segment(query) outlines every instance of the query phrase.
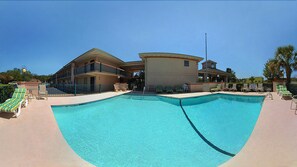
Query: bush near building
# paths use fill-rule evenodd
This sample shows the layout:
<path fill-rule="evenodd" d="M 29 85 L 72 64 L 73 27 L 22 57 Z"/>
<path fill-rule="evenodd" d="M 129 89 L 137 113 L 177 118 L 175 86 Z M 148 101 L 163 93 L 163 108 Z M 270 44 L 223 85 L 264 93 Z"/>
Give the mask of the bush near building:
<path fill-rule="evenodd" d="M 0 84 L 0 103 L 6 102 L 4 101 L 11 97 L 13 92 L 14 92 L 14 88 L 13 85 L 4 84 Z"/>

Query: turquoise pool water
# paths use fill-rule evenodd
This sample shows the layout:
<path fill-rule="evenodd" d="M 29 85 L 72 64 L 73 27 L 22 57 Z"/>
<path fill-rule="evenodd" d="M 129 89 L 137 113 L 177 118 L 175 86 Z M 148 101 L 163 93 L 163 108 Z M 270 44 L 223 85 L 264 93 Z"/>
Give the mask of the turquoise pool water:
<path fill-rule="evenodd" d="M 97 166 L 111 167 L 120 166 L 192 166 L 218 166 L 233 157 L 224 154 L 216 150 L 204 141 L 193 129 L 186 118 L 181 108 L 179 99 L 168 98 L 156 96 L 143 96 L 123 95 L 117 97 L 81 105 L 63 106 L 53 106 L 52 108 L 59 127 L 65 139 L 75 152 L 84 159 Z M 239 152 L 246 142 L 252 131 L 259 115 L 261 108 L 263 97 L 246 97 L 226 95 L 210 95 L 208 96 L 182 99 L 181 102 L 186 113 L 195 126 L 207 140 L 221 149 L 235 154 Z"/>

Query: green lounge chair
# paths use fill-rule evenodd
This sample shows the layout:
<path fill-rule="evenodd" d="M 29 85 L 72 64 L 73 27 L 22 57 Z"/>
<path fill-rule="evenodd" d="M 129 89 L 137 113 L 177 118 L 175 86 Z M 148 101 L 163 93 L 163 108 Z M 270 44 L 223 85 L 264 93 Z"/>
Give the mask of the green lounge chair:
<path fill-rule="evenodd" d="M 288 90 L 287 91 L 287 87 L 282 85 L 278 85 L 277 88 L 278 94 L 282 97 L 280 98 L 284 99 L 284 97 L 292 97 L 292 93 Z"/>
<path fill-rule="evenodd" d="M 173 93 L 173 90 L 171 86 L 167 86 L 166 89 L 165 87 L 166 93 Z"/>
<path fill-rule="evenodd" d="M 14 99 L 10 99 L 1 104 L 0 105 L 0 112 L 7 112 L 14 113 L 17 118 L 19 116 L 21 112 L 21 108 L 23 100 L 22 99 L 18 99 L 16 98 Z"/>
<path fill-rule="evenodd" d="M 175 89 L 176 92 L 179 93 L 183 93 L 184 92 L 182 87 L 180 86 L 176 86 Z"/>
<path fill-rule="evenodd" d="M 216 91 L 220 91 L 221 89 L 221 84 L 218 84 L 216 88 L 211 88 L 210 91 L 212 92 Z"/>
<path fill-rule="evenodd" d="M 24 88 L 16 88 L 13 94 L 12 99 L 16 98 L 17 99 L 22 99 L 23 101 L 22 106 L 26 107 L 28 104 L 28 100 L 26 98 L 26 89 Z"/>
<path fill-rule="evenodd" d="M 163 87 L 161 86 L 157 86 L 156 89 L 156 93 L 162 93 L 163 91 Z"/>
<path fill-rule="evenodd" d="M 14 92 L 12 98 L 9 99 L 4 102 L 5 103 L 0 104 L 0 112 L 7 112 L 14 113 L 17 118 L 20 115 L 21 111 L 22 104 L 23 105 L 27 106 L 27 101 L 25 97 L 26 93 L 26 89 L 24 88 L 16 88 Z"/>
<path fill-rule="evenodd" d="M 292 93 L 285 88 L 279 91 L 281 92 L 279 93 L 282 99 L 284 99 L 284 97 L 292 97 Z"/>
<path fill-rule="evenodd" d="M 276 88 L 277 94 L 280 94 L 280 91 L 285 88 L 284 87 L 283 85 L 277 85 Z"/>

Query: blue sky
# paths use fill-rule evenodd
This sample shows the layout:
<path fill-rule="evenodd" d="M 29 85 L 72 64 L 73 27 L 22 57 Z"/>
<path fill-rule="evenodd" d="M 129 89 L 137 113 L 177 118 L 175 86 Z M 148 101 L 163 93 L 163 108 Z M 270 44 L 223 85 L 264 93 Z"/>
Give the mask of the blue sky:
<path fill-rule="evenodd" d="M 54 73 L 64 65 L 81 54 L 92 48 L 99 48 L 125 61 L 139 60 L 138 52 L 171 52 L 188 54 L 205 57 L 204 33 L 208 32 L 208 58 L 217 62 L 217 68 L 224 70 L 229 66 L 235 71 L 238 77 L 262 76 L 264 64 L 268 59 L 273 57 L 277 47 L 292 44 L 297 51 L 297 1 L 264 1 L 260 2 L 252 1 L 237 2 L 231 1 L 195 1 L 184 2 L 178 1 L 166 2 L 162 1 L 128 2 L 110 2 L 98 1 L 84 2 L 80 1 L 72 2 L 40 2 L 36 1 L 30 2 L 22 2 L 0 2 L 0 71 L 5 71 L 15 67 L 20 68 L 24 66 L 34 73 L 41 74 L 49 74 Z"/>

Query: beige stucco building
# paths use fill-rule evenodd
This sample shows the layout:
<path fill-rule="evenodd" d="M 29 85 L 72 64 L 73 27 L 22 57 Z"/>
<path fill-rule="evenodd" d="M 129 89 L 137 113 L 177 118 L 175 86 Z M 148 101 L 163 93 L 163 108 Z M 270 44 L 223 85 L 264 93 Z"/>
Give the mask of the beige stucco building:
<path fill-rule="evenodd" d="M 121 80 L 125 80 L 130 77 L 130 73 L 121 68 L 121 65 L 125 63 L 121 60 L 113 56 L 108 53 L 98 49 L 94 48 L 84 53 L 73 60 L 67 64 L 54 74 L 52 80 L 55 85 L 60 89 L 67 91 L 67 89 L 73 90 L 72 86 L 76 86 L 76 90 L 80 92 L 101 92 L 108 91 L 113 89 L 113 84 Z"/>
<path fill-rule="evenodd" d="M 157 85 L 168 86 L 180 86 L 185 83 L 196 83 L 198 76 L 198 63 L 204 58 L 189 55 L 173 53 L 158 53 L 160 52 L 142 53 L 139 54 L 141 61 L 137 61 L 125 62 L 110 54 L 99 49 L 94 48 L 82 54 L 67 64 L 54 74 L 52 78 L 52 82 L 56 87 L 65 91 L 74 89 L 79 92 L 99 92 L 110 91 L 114 89 L 113 84 L 120 82 L 125 82 L 130 83 L 136 81 L 145 83 L 141 86 L 145 86 L 149 90 L 153 90 Z M 139 73 L 137 75 L 138 81 L 135 77 L 134 72 L 143 72 L 145 77 L 143 79 L 139 79 Z"/>
<path fill-rule="evenodd" d="M 145 71 L 145 86 L 149 89 L 159 85 L 166 86 L 179 86 L 185 83 L 196 83 L 198 76 L 198 62 L 204 59 L 199 57 L 189 55 L 172 53 L 139 53 L 140 56 L 144 63 Z"/>

